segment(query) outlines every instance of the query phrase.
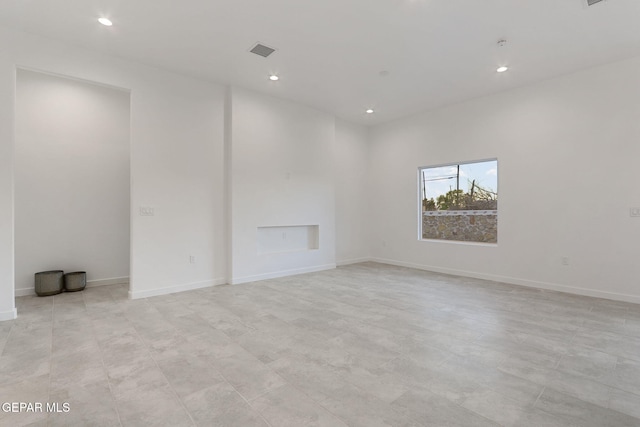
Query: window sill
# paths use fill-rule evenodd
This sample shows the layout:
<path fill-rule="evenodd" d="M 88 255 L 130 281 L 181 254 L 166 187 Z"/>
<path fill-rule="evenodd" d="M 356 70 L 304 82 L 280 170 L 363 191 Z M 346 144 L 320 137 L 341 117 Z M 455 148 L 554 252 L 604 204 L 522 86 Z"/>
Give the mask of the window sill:
<path fill-rule="evenodd" d="M 498 243 L 475 242 L 467 241 L 448 240 L 442 239 L 423 239 L 419 238 L 418 241 L 420 242 L 439 243 L 443 243 L 463 245 L 473 246 L 490 247 L 497 247 Z"/>

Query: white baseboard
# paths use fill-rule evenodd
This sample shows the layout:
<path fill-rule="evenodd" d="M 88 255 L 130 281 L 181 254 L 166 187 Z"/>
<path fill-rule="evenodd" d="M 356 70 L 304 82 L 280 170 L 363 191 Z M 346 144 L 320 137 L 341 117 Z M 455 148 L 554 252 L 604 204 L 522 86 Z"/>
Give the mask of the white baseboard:
<path fill-rule="evenodd" d="M 0 321 L 4 321 L 13 320 L 17 318 L 17 310 L 18 309 L 14 308 L 12 310 L 0 312 Z"/>
<path fill-rule="evenodd" d="M 125 277 L 120 277 L 104 279 L 90 280 L 87 281 L 86 287 L 92 287 L 112 285 L 125 284 L 129 284 L 129 276 Z M 29 288 L 25 288 L 15 289 L 15 297 L 30 296 L 35 295 L 35 290 L 34 286 Z"/>
<path fill-rule="evenodd" d="M 357 258 L 337 261 L 337 266 L 343 266 L 360 263 L 367 262 L 371 261 L 372 259 L 368 257 L 365 257 L 361 258 Z"/>
<path fill-rule="evenodd" d="M 25 288 L 15 289 L 15 297 L 18 297 L 35 295 L 35 291 L 34 287 L 30 287 L 32 288 Z"/>
<path fill-rule="evenodd" d="M 216 278 L 218 279 L 214 279 L 214 286 L 217 286 L 224 285 L 228 284 L 228 282 L 226 278 Z"/>
<path fill-rule="evenodd" d="M 229 281 L 232 285 L 263 280 L 291 276 L 301 274 L 321 271 L 328 270 L 337 268 L 335 263 L 309 267 L 297 269 L 285 270 L 257 275 L 247 276 L 237 278 L 233 278 Z"/>
<path fill-rule="evenodd" d="M 218 279 L 196 282 L 189 283 L 178 285 L 141 291 L 135 291 L 129 290 L 129 299 L 138 299 L 151 297 L 192 290 L 210 287 L 225 284 L 227 280 L 219 278 Z"/>
<path fill-rule="evenodd" d="M 394 260 L 378 258 L 371 258 L 370 261 L 386 264 L 417 269 L 439 273 L 494 281 L 537 289 L 541 289 L 561 292 L 578 295 L 600 298 L 618 301 L 640 304 L 640 296 L 602 291 L 583 288 L 574 287 L 566 285 L 516 278 L 505 276 L 489 274 L 446 268 L 417 264 Z"/>
<path fill-rule="evenodd" d="M 129 284 L 129 276 L 121 277 L 102 279 L 92 280 L 88 280 L 86 286 L 89 287 L 105 286 L 110 285 Z"/>

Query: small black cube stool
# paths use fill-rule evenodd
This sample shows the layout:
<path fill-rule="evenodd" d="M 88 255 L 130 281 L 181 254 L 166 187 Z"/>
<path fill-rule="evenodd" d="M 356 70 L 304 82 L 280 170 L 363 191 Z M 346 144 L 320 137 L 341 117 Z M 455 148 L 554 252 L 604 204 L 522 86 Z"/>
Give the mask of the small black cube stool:
<path fill-rule="evenodd" d="M 38 296 L 47 296 L 59 294 L 63 291 L 63 278 L 64 272 L 61 270 L 53 270 L 51 271 L 47 271 L 35 273 L 35 291 Z"/>
<path fill-rule="evenodd" d="M 64 275 L 64 284 L 65 290 L 69 292 L 82 291 L 86 286 L 86 272 L 82 271 L 76 272 L 71 272 Z"/>

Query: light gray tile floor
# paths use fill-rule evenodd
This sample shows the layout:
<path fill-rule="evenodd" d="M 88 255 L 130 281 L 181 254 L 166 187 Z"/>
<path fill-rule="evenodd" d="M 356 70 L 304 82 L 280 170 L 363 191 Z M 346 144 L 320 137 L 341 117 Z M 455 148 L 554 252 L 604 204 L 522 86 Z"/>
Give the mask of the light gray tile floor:
<path fill-rule="evenodd" d="M 0 413 L 0 426 L 293 426 L 599 426 L 640 426 L 640 306 L 371 263 L 364 263 L 328 271 L 234 286 L 223 286 L 134 301 L 128 300 L 126 286 L 105 286 L 49 297 L 18 297 L 18 320 L 0 323 L 0 402 L 68 403 L 70 412 Z"/>

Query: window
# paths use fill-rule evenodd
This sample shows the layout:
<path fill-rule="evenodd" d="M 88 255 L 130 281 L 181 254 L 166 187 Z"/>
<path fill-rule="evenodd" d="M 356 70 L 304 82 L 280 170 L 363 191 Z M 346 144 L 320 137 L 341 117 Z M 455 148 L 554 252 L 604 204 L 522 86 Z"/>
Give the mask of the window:
<path fill-rule="evenodd" d="M 498 176 L 497 159 L 419 168 L 420 207 L 420 234 L 422 239 L 432 239 L 474 242 L 497 243 L 498 192 L 497 188 Z"/>

